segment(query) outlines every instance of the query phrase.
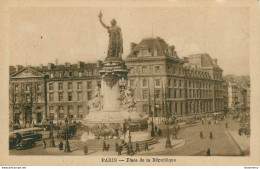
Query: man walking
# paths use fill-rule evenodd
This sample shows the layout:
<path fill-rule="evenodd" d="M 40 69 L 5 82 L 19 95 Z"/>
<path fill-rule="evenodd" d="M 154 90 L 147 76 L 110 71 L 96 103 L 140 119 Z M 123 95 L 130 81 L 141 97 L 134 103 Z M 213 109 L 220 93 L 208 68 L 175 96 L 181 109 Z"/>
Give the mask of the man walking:
<path fill-rule="evenodd" d="M 149 149 L 148 145 L 149 147 L 148 142 L 146 142 L 145 145 L 145 152 L 146 150 L 149 151 Z"/>
<path fill-rule="evenodd" d="M 140 151 L 139 147 L 139 143 L 137 141 L 136 143 L 136 151 L 134 152 L 139 152 Z"/>
<path fill-rule="evenodd" d="M 63 148 L 63 144 L 62 140 L 59 144 L 59 150 L 62 150 Z"/>
<path fill-rule="evenodd" d="M 228 123 L 226 121 L 225 125 L 227 129 L 228 127 Z"/>
<path fill-rule="evenodd" d="M 101 150 L 105 151 L 106 149 L 106 144 L 104 140 L 103 143 L 103 149 Z"/>
<path fill-rule="evenodd" d="M 210 139 L 213 139 L 213 135 L 211 131 L 210 134 Z"/>
<path fill-rule="evenodd" d="M 46 149 L 46 142 L 47 141 L 43 140 L 43 148 Z"/>
<path fill-rule="evenodd" d="M 84 155 L 87 155 L 88 154 L 88 150 L 87 143 L 85 143 L 84 148 Z"/>
<path fill-rule="evenodd" d="M 210 148 L 209 147 L 206 153 L 207 153 L 207 156 L 211 156 Z"/>
<path fill-rule="evenodd" d="M 201 130 L 200 135 L 201 140 L 203 137 L 203 132 Z"/>

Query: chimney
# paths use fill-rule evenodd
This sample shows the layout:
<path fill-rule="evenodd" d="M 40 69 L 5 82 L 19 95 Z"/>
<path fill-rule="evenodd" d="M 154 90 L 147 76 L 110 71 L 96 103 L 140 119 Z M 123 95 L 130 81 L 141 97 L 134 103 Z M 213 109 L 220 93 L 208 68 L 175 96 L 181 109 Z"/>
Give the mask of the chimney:
<path fill-rule="evenodd" d="M 41 69 L 43 69 L 43 64 L 40 64 L 39 67 Z"/>
<path fill-rule="evenodd" d="M 66 62 L 65 65 L 65 67 L 70 67 L 70 63 L 68 62 Z"/>
<path fill-rule="evenodd" d="M 48 63 L 48 70 L 51 70 L 54 66 L 54 64 L 52 63 Z"/>
<path fill-rule="evenodd" d="M 99 60 L 97 62 L 97 68 L 100 67 L 101 67 L 102 62 L 103 61 Z"/>
<path fill-rule="evenodd" d="M 189 63 L 189 61 L 188 57 L 184 57 L 184 61 L 185 63 Z"/>
<path fill-rule="evenodd" d="M 78 61 L 78 68 L 81 68 L 84 64 L 84 62 Z"/>
<path fill-rule="evenodd" d="M 131 42 L 130 45 L 131 52 L 137 45 L 137 44 L 133 42 Z"/>
<path fill-rule="evenodd" d="M 217 59 L 215 58 L 216 59 L 212 59 L 214 60 L 214 64 L 217 65 Z"/>
<path fill-rule="evenodd" d="M 24 67 L 21 65 L 16 65 L 15 67 L 16 71 L 18 71 L 22 69 Z"/>

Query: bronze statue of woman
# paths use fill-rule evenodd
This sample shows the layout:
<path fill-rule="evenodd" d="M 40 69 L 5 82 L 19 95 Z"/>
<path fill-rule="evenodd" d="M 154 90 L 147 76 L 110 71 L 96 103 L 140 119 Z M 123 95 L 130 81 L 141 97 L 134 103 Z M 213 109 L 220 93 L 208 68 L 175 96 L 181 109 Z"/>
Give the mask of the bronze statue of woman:
<path fill-rule="evenodd" d="M 98 16 L 101 24 L 103 24 L 101 25 L 107 29 L 108 29 L 109 37 L 108 51 L 107 56 L 108 58 L 112 57 L 116 57 L 120 58 L 122 57 L 123 49 L 123 41 L 122 37 L 121 28 L 115 24 L 117 23 L 115 19 L 112 19 L 111 24 L 111 26 L 107 26 L 102 20 L 102 15 L 101 10 Z"/>

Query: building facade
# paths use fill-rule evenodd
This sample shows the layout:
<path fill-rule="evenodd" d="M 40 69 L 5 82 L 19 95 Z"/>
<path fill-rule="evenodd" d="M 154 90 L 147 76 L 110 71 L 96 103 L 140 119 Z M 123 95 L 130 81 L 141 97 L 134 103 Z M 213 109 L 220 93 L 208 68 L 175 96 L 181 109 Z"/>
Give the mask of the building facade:
<path fill-rule="evenodd" d="M 222 70 L 218 65 L 216 59 L 212 59 L 208 54 L 199 54 L 187 56 L 182 59 L 178 57 L 174 46 L 169 46 L 162 38 L 147 38 L 142 40 L 139 44 L 131 43 L 131 51 L 125 60 L 126 65 L 130 71 L 128 75 L 129 83 L 135 86 L 135 92 L 136 108 L 138 112 L 146 114 L 159 120 L 168 117 L 175 117 L 180 118 L 196 116 L 208 116 L 213 113 L 222 112 L 224 108 Z M 14 123 L 35 123 L 40 123 L 44 120 L 53 120 L 54 123 L 62 121 L 66 118 L 76 121 L 82 120 L 87 115 L 89 110 L 88 104 L 96 87 L 101 88 L 101 78 L 98 72 L 102 66 L 102 62 L 98 61 L 97 63 L 89 63 L 79 62 L 76 64 L 65 63 L 65 65 L 55 65 L 50 63 L 46 66 L 41 65 L 37 67 L 10 66 L 10 121 Z M 21 99 L 23 94 L 25 99 Z"/>
<path fill-rule="evenodd" d="M 193 55 L 180 59 L 177 55 L 174 46 L 169 46 L 162 38 L 148 38 L 142 40 L 139 44 L 131 43 L 131 51 L 126 60 L 126 64 L 130 70 L 128 77 L 129 80 L 136 84 L 136 93 L 137 109 L 138 111 L 150 113 L 149 115 L 159 119 L 168 116 L 182 117 L 191 116 L 208 115 L 215 112 L 223 112 L 222 77 L 222 69 L 217 65 L 217 61 L 212 59 L 208 54 L 203 54 Z"/>

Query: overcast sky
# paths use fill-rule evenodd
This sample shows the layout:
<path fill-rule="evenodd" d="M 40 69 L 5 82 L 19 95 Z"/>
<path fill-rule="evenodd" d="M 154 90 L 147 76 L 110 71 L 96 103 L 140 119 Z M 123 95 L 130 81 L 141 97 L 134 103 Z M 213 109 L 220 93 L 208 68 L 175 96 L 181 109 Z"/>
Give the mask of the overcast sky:
<path fill-rule="evenodd" d="M 166 7 L 162 8 L 154 7 L 116 7 L 112 8 L 104 7 L 69 7 L 65 8 L 49 7 L 40 8 L 32 7 L 27 7 L 23 8 L 13 8 L 10 14 L 9 27 L 10 65 L 26 65 L 26 57 L 27 59 L 27 65 L 33 65 L 46 64 L 51 62 L 55 64 L 55 59 L 58 59 L 59 64 L 66 62 L 76 63 L 77 61 L 92 62 L 99 60 L 104 60 L 106 56 L 108 41 L 108 31 L 100 25 L 97 15 L 101 9 L 103 13 L 103 19 L 105 23 L 110 25 L 111 19 L 115 18 L 122 31 L 124 43 L 124 50 L 123 59 L 129 54 L 129 43 L 134 42 L 138 43 L 144 38 L 154 36 L 158 36 L 164 39 L 170 45 L 174 45 L 179 57 L 200 53 L 207 53 L 213 58 L 217 58 L 220 66 L 224 70 L 224 74 L 249 75 L 249 14 L 248 8 L 242 8 L 238 7 L 234 8 L 218 8 Z"/>

